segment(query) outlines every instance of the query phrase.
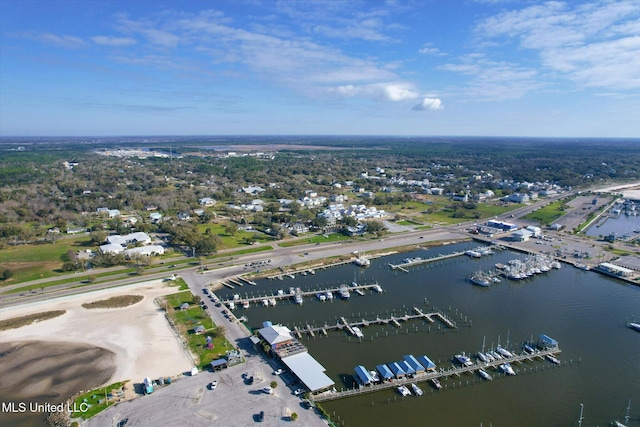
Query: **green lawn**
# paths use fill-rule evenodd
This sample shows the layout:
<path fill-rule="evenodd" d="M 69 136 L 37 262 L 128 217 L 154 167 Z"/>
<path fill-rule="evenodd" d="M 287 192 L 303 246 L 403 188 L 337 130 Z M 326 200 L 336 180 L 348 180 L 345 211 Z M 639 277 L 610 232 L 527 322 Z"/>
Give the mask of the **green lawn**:
<path fill-rule="evenodd" d="M 76 398 L 73 402 L 72 412 L 71 417 L 77 418 L 88 419 L 94 416 L 109 406 L 114 404 L 114 400 L 118 398 L 118 392 L 123 392 L 123 388 L 126 382 L 119 382 L 101 388 L 92 390 L 85 393 Z"/>
<path fill-rule="evenodd" d="M 75 251 L 94 248 L 94 246 L 87 235 L 77 237 L 65 238 L 60 239 L 54 243 L 49 243 L 9 246 L 0 250 L 0 265 L 11 270 L 14 274 L 10 281 L 0 282 L 0 286 L 29 281 L 38 279 L 58 276 L 65 273 L 58 270 L 66 259 L 68 250 Z"/>
<path fill-rule="evenodd" d="M 216 235 L 220 238 L 221 242 L 220 246 L 218 250 L 237 248 L 243 246 L 247 246 L 244 240 L 246 238 L 251 238 L 257 242 L 262 243 L 274 241 L 273 237 L 260 232 L 255 232 L 240 230 L 237 231 L 232 235 L 225 232 L 226 223 L 208 223 L 206 224 L 201 224 L 197 225 L 197 230 L 204 234 L 208 228 L 211 234 Z"/>
<path fill-rule="evenodd" d="M 525 216 L 524 218 L 530 220 L 537 220 L 542 225 L 550 225 L 565 214 L 568 208 L 565 201 L 558 201 L 552 203 L 537 210 Z"/>
<path fill-rule="evenodd" d="M 326 235 L 317 235 L 309 237 L 288 241 L 283 241 L 278 244 L 281 247 L 288 247 L 309 244 L 321 243 L 343 241 L 348 240 L 352 240 L 352 238 L 339 233 L 331 233 Z"/>

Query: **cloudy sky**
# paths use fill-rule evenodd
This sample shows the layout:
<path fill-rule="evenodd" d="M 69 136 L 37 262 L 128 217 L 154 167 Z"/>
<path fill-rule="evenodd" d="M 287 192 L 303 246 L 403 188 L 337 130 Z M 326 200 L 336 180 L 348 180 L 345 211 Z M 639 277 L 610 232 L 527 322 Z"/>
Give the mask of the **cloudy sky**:
<path fill-rule="evenodd" d="M 0 135 L 205 135 L 246 134 L 553 136 L 568 137 L 640 137 L 640 0 L 598 1 L 458 0 L 243 0 L 194 1 L 164 0 L 70 1 L 0 0 Z"/>

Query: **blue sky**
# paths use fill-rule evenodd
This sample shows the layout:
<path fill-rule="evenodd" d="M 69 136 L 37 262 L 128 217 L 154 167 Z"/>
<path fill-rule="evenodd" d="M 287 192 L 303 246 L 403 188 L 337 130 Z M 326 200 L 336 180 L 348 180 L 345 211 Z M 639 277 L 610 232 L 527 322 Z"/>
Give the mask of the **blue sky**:
<path fill-rule="evenodd" d="M 600 137 L 640 137 L 640 0 L 600 1 L 435 0 L 187 1 L 131 1 L 0 0 L 0 136 L 297 134 L 348 135 L 436 135 Z"/>

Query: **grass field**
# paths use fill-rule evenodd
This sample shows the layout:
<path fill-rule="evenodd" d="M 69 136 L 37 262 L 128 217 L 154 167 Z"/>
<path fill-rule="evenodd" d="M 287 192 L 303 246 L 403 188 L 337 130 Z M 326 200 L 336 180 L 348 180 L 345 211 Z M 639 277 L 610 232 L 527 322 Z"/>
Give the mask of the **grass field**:
<path fill-rule="evenodd" d="M 539 221 L 541 225 L 550 225 L 565 214 L 568 208 L 565 201 L 559 201 L 551 203 L 525 216 L 524 218 L 530 220 L 534 220 Z"/>
<path fill-rule="evenodd" d="M 113 400 L 118 398 L 118 393 L 122 393 L 126 382 L 118 382 L 107 386 L 86 392 L 74 399 L 72 410 L 76 410 L 71 415 L 72 417 L 77 418 L 88 419 L 94 416 L 109 406 L 114 404 Z"/>
<path fill-rule="evenodd" d="M 352 240 L 352 238 L 339 233 L 332 233 L 325 235 L 317 235 L 305 238 L 302 238 L 290 241 L 283 241 L 278 244 L 278 246 L 283 247 L 288 247 L 309 244 L 323 243 L 330 242 L 335 242 L 339 241 Z"/>
<path fill-rule="evenodd" d="M 48 311 L 29 315 L 6 319 L 0 321 L 0 331 L 4 330 L 15 329 L 24 326 L 32 324 L 32 323 L 50 319 L 60 316 L 66 313 L 66 310 L 55 310 L 53 311 Z"/>

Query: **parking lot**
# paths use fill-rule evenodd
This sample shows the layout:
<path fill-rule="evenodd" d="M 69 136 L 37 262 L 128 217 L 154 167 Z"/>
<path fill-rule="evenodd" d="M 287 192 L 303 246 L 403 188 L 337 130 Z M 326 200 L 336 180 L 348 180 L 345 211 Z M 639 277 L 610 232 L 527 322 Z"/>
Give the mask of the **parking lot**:
<path fill-rule="evenodd" d="M 216 372 L 201 372 L 195 377 L 186 376 L 153 392 L 153 394 L 122 403 L 101 413 L 86 423 L 87 426 L 116 425 L 127 418 L 126 426 L 178 425 L 182 427 L 212 425 L 239 427 L 254 424 L 271 426 L 287 424 L 293 411 L 298 415 L 297 425 L 310 426 L 327 426 L 312 408 L 308 408 L 301 396 L 296 396 L 292 393 L 296 386 L 287 387 L 285 382 L 294 379 L 290 374 L 274 375 L 274 367 L 255 354 L 248 354 L 247 362 Z M 278 384 L 271 395 L 262 390 L 269 387 L 273 380 Z M 217 379 L 217 386 L 212 390 L 208 384 Z M 260 415 L 263 411 L 262 421 Z"/>

